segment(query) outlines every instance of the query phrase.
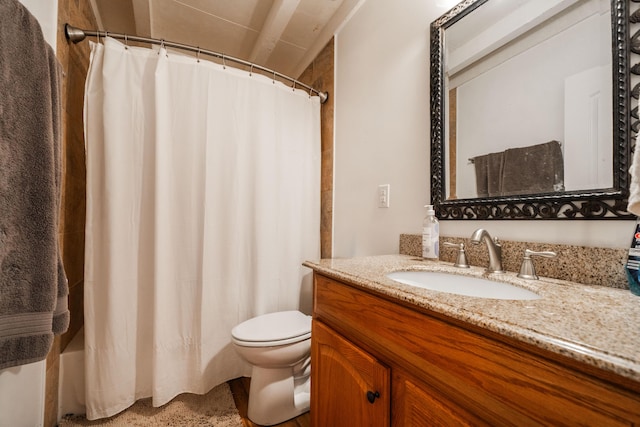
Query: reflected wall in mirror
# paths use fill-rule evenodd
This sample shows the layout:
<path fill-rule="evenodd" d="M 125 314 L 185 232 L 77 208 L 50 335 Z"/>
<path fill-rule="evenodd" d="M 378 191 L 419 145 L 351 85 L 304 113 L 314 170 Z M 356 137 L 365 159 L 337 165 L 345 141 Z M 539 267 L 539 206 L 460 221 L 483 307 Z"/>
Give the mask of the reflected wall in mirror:
<path fill-rule="evenodd" d="M 431 135 L 432 200 L 441 219 L 633 218 L 625 212 L 628 183 L 629 139 L 628 14 L 626 0 L 465 0 L 431 24 L 431 30 Z"/>

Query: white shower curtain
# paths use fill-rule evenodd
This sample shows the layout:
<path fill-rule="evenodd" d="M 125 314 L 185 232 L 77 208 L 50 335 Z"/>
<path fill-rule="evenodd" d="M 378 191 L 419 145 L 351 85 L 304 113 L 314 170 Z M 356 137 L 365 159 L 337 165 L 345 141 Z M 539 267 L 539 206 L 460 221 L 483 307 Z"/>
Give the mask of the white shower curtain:
<path fill-rule="evenodd" d="M 299 308 L 301 296 L 310 298 L 311 272 L 300 265 L 306 259 L 319 258 L 320 186 L 320 100 L 262 76 L 171 52 L 126 46 L 108 37 L 103 45 L 93 43 L 85 97 L 85 128 L 87 159 L 87 209 L 85 275 L 85 358 L 87 418 L 92 419 L 110 416 L 130 406 L 136 399 L 153 396 L 153 406 L 160 406 L 182 392 L 204 393 L 226 380 L 251 373 L 231 348 L 230 329 L 243 320 L 269 312 Z"/>

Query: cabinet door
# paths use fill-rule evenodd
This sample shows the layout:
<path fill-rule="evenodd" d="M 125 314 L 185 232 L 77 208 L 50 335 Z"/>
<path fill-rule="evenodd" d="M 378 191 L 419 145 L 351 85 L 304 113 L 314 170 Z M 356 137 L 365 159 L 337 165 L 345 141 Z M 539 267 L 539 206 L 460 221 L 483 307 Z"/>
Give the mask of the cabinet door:
<path fill-rule="evenodd" d="M 316 427 L 362 427 L 369 426 L 373 427 L 390 425 L 390 370 L 373 357 L 345 339 L 321 322 L 314 320 L 312 330 L 311 393 L 311 413 L 312 425 Z"/>
<path fill-rule="evenodd" d="M 417 427 L 482 426 L 486 425 L 483 421 L 451 402 L 435 390 L 399 370 L 394 368 L 393 380 L 392 403 L 393 420 L 392 427 Z"/>

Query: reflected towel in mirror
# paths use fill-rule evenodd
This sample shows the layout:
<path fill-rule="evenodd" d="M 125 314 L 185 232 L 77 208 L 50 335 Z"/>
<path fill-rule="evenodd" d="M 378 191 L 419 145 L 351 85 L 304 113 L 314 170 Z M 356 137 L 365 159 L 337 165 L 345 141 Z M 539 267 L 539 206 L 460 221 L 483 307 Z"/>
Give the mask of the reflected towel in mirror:
<path fill-rule="evenodd" d="M 554 140 L 545 143 L 524 147 L 508 149 L 503 152 L 493 153 L 474 157 L 472 161 L 475 166 L 477 197 L 489 197 L 556 192 L 564 190 L 564 171 L 563 156 L 560 142 Z"/>
<path fill-rule="evenodd" d="M 503 174 L 502 179 L 502 195 L 506 196 L 511 195 L 545 193 L 564 191 L 564 170 L 562 150 L 559 142 L 554 140 L 542 144 L 505 150 Z"/>
<path fill-rule="evenodd" d="M 478 197 L 493 197 L 502 195 L 502 180 L 504 161 L 504 152 L 499 152 L 478 156 L 473 158 L 473 162 L 475 166 L 476 181 L 476 185 Z"/>

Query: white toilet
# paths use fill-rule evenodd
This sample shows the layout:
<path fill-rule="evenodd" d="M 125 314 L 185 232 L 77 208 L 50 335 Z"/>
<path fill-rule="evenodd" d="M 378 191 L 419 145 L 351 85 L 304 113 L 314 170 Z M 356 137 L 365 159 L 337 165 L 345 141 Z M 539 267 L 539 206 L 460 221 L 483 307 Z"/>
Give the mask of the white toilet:
<path fill-rule="evenodd" d="M 267 426 L 281 423 L 308 411 L 310 399 L 310 358 L 311 336 L 311 317 L 298 311 L 284 311 L 262 315 L 248 320 L 234 327 L 231 333 L 234 346 L 239 355 L 253 366 L 251 380 L 248 408 L 248 418 L 255 423 Z"/>

